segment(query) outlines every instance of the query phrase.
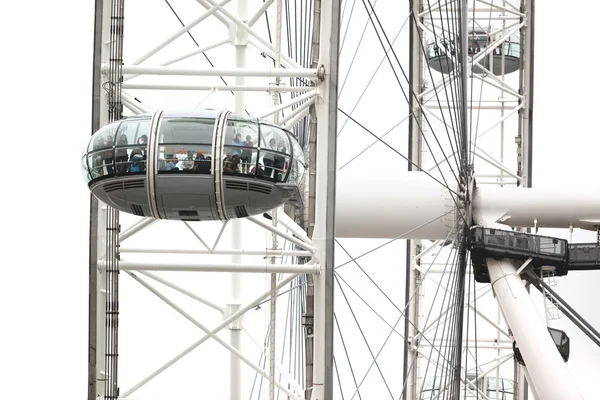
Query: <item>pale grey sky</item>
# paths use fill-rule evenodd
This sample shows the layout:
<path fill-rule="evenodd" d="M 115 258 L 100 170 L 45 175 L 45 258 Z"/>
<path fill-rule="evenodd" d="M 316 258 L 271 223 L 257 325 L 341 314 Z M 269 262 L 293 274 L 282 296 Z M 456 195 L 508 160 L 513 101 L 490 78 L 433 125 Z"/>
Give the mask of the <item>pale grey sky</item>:
<path fill-rule="evenodd" d="M 69 0 L 61 3 L 41 1 L 3 3 L 0 7 L 0 33 L 4 39 L 0 71 L 5 78 L 1 85 L 3 130 L 6 138 L 0 205 L 5 211 L 1 221 L 5 231 L 0 247 L 0 266 L 4 272 L 0 281 L 1 323 L 0 344 L 2 393 L 7 398 L 82 398 L 87 389 L 88 250 L 89 193 L 81 177 L 79 158 L 90 130 L 93 21 L 94 2 Z M 534 186 L 561 186 L 575 181 L 585 186 L 596 180 L 596 161 L 598 148 L 596 95 L 600 84 L 595 78 L 594 31 L 598 5 L 589 1 L 580 3 L 582 12 L 538 1 L 536 11 L 536 61 L 534 120 Z M 569 364 L 586 398 L 593 398 L 600 354 L 596 348 L 569 326 L 573 362 Z M 599 275 L 578 273 L 559 281 L 559 289 L 596 327 L 600 327 L 600 313 L 595 306 Z"/>

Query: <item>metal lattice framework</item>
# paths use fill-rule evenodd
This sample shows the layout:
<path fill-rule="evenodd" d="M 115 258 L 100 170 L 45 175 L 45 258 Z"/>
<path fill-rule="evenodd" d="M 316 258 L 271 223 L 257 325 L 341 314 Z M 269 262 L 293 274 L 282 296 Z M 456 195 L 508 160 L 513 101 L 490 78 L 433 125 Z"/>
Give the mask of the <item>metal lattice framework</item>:
<path fill-rule="evenodd" d="M 245 0 L 174 0 L 137 3 L 120 0 L 96 0 L 93 131 L 117 118 L 164 109 L 227 108 L 237 113 L 266 118 L 293 131 L 309 160 L 302 206 L 284 206 L 265 215 L 227 221 L 196 222 L 158 221 L 117 212 L 92 198 L 90 241 L 90 398 L 277 398 L 310 399 L 353 398 L 432 399 L 528 397 L 525 373 L 513 360 L 513 336 L 487 284 L 475 283 L 467 259 L 465 232 L 470 226 L 473 186 L 531 187 L 533 43 L 533 1 L 412 2 L 407 14 L 393 1 Z M 369 240 L 336 233 L 336 183 L 360 192 L 362 181 L 382 179 L 391 187 L 400 183 L 407 170 L 418 171 L 443 189 L 451 208 L 432 220 L 405 227 L 394 236 L 364 234 Z M 447 224 L 448 236 L 426 240 L 413 232 L 438 221 Z M 393 213 L 373 200 L 361 205 L 365 212 Z M 343 190 L 343 201 L 352 203 L 353 191 Z M 387 195 L 385 186 L 373 198 Z"/>

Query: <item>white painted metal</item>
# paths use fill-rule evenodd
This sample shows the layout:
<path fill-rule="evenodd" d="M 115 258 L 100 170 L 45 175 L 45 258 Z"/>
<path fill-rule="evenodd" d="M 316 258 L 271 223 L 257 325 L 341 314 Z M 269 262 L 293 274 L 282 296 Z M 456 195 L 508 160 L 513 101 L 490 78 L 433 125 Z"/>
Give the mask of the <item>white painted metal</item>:
<path fill-rule="evenodd" d="M 401 180 L 399 185 L 395 176 L 378 183 L 373 181 L 379 179 L 379 174 L 374 174 L 363 178 L 339 176 L 338 181 L 345 181 L 345 187 L 338 197 L 336 213 L 340 223 L 337 236 L 356 237 L 412 237 L 444 240 L 450 232 L 455 218 L 453 210 L 454 203 L 448 190 L 430 177 L 426 177 L 413 186 Z M 333 133 L 328 131 L 328 120 L 330 116 L 326 115 L 328 102 L 327 75 L 317 103 L 320 127 L 319 134 L 319 165 L 327 165 L 327 149 L 325 138 Z M 328 239 L 322 224 L 326 221 L 323 205 L 326 201 L 321 197 L 314 243 L 301 237 L 295 240 L 306 248 L 307 243 L 314 245 L 319 261 L 323 262 L 326 257 L 323 242 Z M 315 340 L 315 391 L 313 399 L 322 397 L 321 385 L 324 381 L 325 361 L 323 355 L 329 350 L 322 338 Z M 198 254 L 221 254 L 248 255 L 255 254 L 273 256 L 274 252 L 245 251 L 233 244 L 231 250 L 215 250 L 216 243 L 211 249 L 204 243 L 207 250 L 169 250 L 169 253 L 188 252 Z M 326 322 L 323 315 L 326 307 L 323 294 L 325 289 L 322 279 L 317 279 L 317 297 L 321 296 L 316 308 L 316 326 L 320 334 Z M 320 193 L 324 193 L 326 186 L 327 170 L 321 169 L 318 174 Z M 327 48 L 328 36 L 324 32 L 322 43 L 322 63 L 326 61 L 330 49 Z M 247 86 L 237 83 L 233 86 L 216 87 L 220 90 L 248 88 L 263 89 L 269 86 Z M 203 1 L 208 7 L 216 9 L 215 16 L 228 23 L 227 15 L 210 3 Z M 270 2 L 265 2 L 254 15 L 248 26 L 252 26 Z M 217 86 L 182 87 L 165 83 L 164 88 L 182 89 L 193 88 L 198 90 L 203 87 L 212 89 Z M 228 268 L 243 268 L 251 264 L 237 264 L 235 257 L 230 264 L 217 264 Z M 316 268 L 306 265 L 281 266 L 282 271 L 286 268 Z M 134 264 L 124 260 L 122 264 L 123 269 L 132 268 Z M 498 168 L 507 173 L 513 169 L 498 163 Z M 531 210 L 520 210 L 526 219 L 531 217 Z M 236 108 L 243 112 L 243 101 L 236 101 Z M 232 282 L 231 293 L 237 293 L 240 289 Z M 219 69 L 211 70 L 211 76 L 222 75 Z M 513 202 L 508 200 L 499 207 L 514 206 Z M 378 233 L 372 225 L 380 225 L 383 229 L 382 233 Z M 238 348 L 236 340 L 232 337 L 231 347 Z M 170 261 L 165 268 L 173 267 L 178 264 Z M 160 89 L 160 85 L 150 85 L 146 88 Z M 232 370 L 232 382 L 237 379 L 236 372 Z M 131 84 L 133 88 L 141 88 L 144 84 Z M 162 253 L 158 248 L 147 253 Z M 328 10 L 324 10 L 324 20 L 328 18 Z M 499 88 L 501 84 L 488 77 Z M 230 312 L 235 313 L 236 307 L 230 307 Z M 282 250 L 280 254 L 293 254 Z M 511 112 L 516 113 L 519 109 L 513 108 Z M 139 252 L 132 248 L 129 253 Z M 232 25 L 241 25 L 234 20 Z M 137 268 L 143 268 L 141 261 Z M 266 271 L 263 264 L 261 273 Z M 128 234 L 136 233 L 136 228 Z M 291 239 L 291 235 L 281 237 Z M 234 69 L 236 74 L 242 70 Z M 298 231 L 292 231 L 298 237 Z M 405 209 L 402 214 L 398 209 Z M 124 254 L 128 249 L 122 248 Z M 232 384 L 232 399 L 234 393 Z"/>
<path fill-rule="evenodd" d="M 389 176 L 381 174 L 360 176 L 340 174 L 338 178 L 336 212 L 338 216 L 336 231 L 337 237 L 389 238 L 444 239 L 452 229 L 455 218 L 453 198 L 446 188 L 421 171 Z M 474 222 L 494 221 L 508 226 L 533 227 L 537 218 L 539 227 L 552 228 L 567 228 L 571 226 L 590 229 L 600 224 L 600 190 L 579 187 L 565 188 L 513 188 L 484 187 L 475 189 L 473 204 Z"/>
<path fill-rule="evenodd" d="M 155 75 L 178 76 L 218 76 L 247 77 L 266 77 L 270 78 L 277 77 L 300 77 L 317 79 L 318 69 L 302 69 L 284 68 L 267 70 L 259 69 L 244 68 L 240 67 L 231 69 L 204 69 L 180 68 L 165 66 L 149 66 L 123 65 L 123 73 L 141 75 Z M 103 72 L 107 71 L 104 68 Z"/>
<path fill-rule="evenodd" d="M 317 152 L 311 156 L 316 157 L 315 210 L 315 223 L 312 240 L 315 246 L 317 262 L 321 265 L 321 272 L 314 280 L 314 330 L 313 353 L 313 383 L 311 400 L 329 400 L 333 395 L 333 267 L 333 242 L 335 231 L 334 225 L 336 208 L 334 200 L 337 195 L 335 189 L 336 168 L 335 159 L 336 154 L 335 141 L 337 130 L 337 86 L 340 1 L 335 0 L 328 3 L 315 2 L 320 8 L 319 66 L 325 66 L 325 76 L 320 85 L 320 96 L 315 105 L 317 124 L 316 135 Z"/>
<path fill-rule="evenodd" d="M 224 90 L 229 91 L 266 92 L 308 92 L 314 90 L 312 87 L 289 86 L 283 85 L 279 86 L 267 85 L 269 86 L 247 85 L 242 86 L 234 85 L 194 85 L 160 84 L 147 84 L 125 83 L 123 85 L 123 89 L 136 89 L 159 90 L 203 91 L 209 91 L 213 90 L 220 91 Z"/>
<path fill-rule="evenodd" d="M 107 205 L 99 202 L 97 218 L 97 230 L 98 234 L 97 247 L 96 293 L 93 293 L 96 297 L 97 310 L 96 317 L 96 344 L 95 348 L 96 352 L 96 392 L 98 396 L 102 396 L 105 391 L 104 382 L 106 378 L 106 360 L 105 356 L 106 352 L 106 347 L 105 343 L 106 331 L 104 328 L 106 325 L 106 278 L 107 280 L 106 268 L 101 264 L 106 263 L 106 221 Z"/>
<path fill-rule="evenodd" d="M 181 28 L 173 34 L 157 45 L 150 50 L 142 56 L 135 60 L 133 64 L 137 65 L 143 62 L 162 49 L 163 49 L 172 42 L 186 33 L 192 28 L 200 23 L 205 20 L 212 15 L 223 6 L 232 0 L 223 0 L 216 6 L 210 8 L 207 12 L 203 13 L 194 20 Z M 124 75 L 127 72 L 123 71 Z"/>
<path fill-rule="evenodd" d="M 275 227 L 270 225 L 267 223 L 256 217 L 251 216 L 246 218 L 267 230 L 272 232 L 285 239 L 303 248 L 304 248 L 312 253 L 314 252 L 314 248 L 312 245 L 308 244 L 302 240 L 298 239 L 291 235 Z"/>
<path fill-rule="evenodd" d="M 337 177 L 336 228 L 336 237 L 385 238 L 396 238 L 445 239 L 453 228 L 455 215 L 455 204 L 447 188 L 422 172 L 411 172 L 393 175 L 375 174 L 358 175 L 354 174 L 341 174 Z"/>
<path fill-rule="evenodd" d="M 488 187 L 478 189 L 475 194 L 474 203 L 474 212 L 476 221 L 492 221 L 511 226 L 524 227 L 533 227 L 537 218 L 538 227 L 557 228 L 568 228 L 572 225 L 578 228 L 585 228 L 589 229 L 600 224 L 600 191 L 590 187 L 563 187 L 519 189 L 515 188 L 497 188 Z"/>
<path fill-rule="evenodd" d="M 269 341 L 269 400 L 274 400 L 275 396 L 276 358 L 276 332 L 277 326 L 276 324 L 277 320 L 276 315 L 277 309 L 277 292 L 276 288 L 277 278 L 277 273 L 271 273 L 271 288 L 270 311 L 270 328 L 269 332 L 270 336 Z M 271 236 L 272 245 L 272 249 L 277 249 L 278 245 L 278 236 L 273 232 Z M 277 226 L 277 219 L 278 213 L 276 208 L 272 213 L 272 222 L 273 226 Z M 275 264 L 275 258 L 271 257 L 269 261 L 270 264 Z M 278 0 L 278 11 L 280 8 L 280 0 Z M 282 15 L 278 15 L 279 20 Z"/>
<path fill-rule="evenodd" d="M 226 314 L 224 320 L 215 327 L 163 365 L 154 371 L 130 388 L 122 392 L 122 397 L 126 398 L 147 383 L 163 372 L 190 352 L 215 335 L 230 324 L 234 324 L 248 311 L 270 296 L 271 290 L 269 290 L 235 310 L 230 307 L 230 313 Z M 278 291 L 298 276 L 297 274 L 291 274 L 282 279 L 277 285 Z"/>
<path fill-rule="evenodd" d="M 240 25 L 235 24 L 231 24 L 230 29 L 230 34 L 235 53 L 235 68 L 243 71 L 247 65 L 247 33 L 241 29 Z M 231 354 L 230 361 L 230 400 L 241 400 L 242 394 L 241 360 Z M 242 276 L 238 273 L 233 272 L 231 276 L 230 299 L 230 306 L 233 313 L 241 307 L 242 289 Z M 230 344 L 240 352 L 242 349 L 242 321 L 239 320 L 229 326 L 230 332 Z M 243 249 L 242 234 L 242 222 L 239 220 L 232 220 L 230 224 L 232 235 L 232 249 Z M 245 92 L 234 92 L 234 112 L 244 114 L 246 106 L 245 97 Z M 248 0 L 236 0 L 236 7 L 237 17 L 242 21 L 246 21 L 248 13 Z M 245 85 L 246 81 L 246 74 L 235 76 L 235 84 L 239 86 Z M 232 263 L 241 263 L 241 255 L 235 253 L 232 257 Z"/>
<path fill-rule="evenodd" d="M 231 263 L 215 264 L 203 264 L 187 262 L 185 263 L 173 261 L 168 263 L 162 262 L 150 262 L 132 261 L 122 260 L 119 266 L 120 270 L 127 271 L 178 271 L 182 272 L 187 271 L 205 272 L 260 273 L 314 273 L 318 272 L 318 267 L 313 265 L 291 264 L 277 264 L 273 265 L 267 264 L 242 264 L 238 261 L 241 253 L 237 252 L 231 256 L 237 259 Z M 239 285 L 235 286 L 239 291 Z"/>
<path fill-rule="evenodd" d="M 121 247 L 121 254 L 128 253 L 161 254 L 201 254 L 226 255 L 239 254 L 249 256 L 253 255 L 262 256 L 268 256 L 281 257 L 285 256 L 300 257 L 308 257 L 312 255 L 312 253 L 308 251 L 296 250 L 272 249 L 258 250 L 236 249 L 215 250 L 179 249 L 157 248 L 135 248 Z"/>
<path fill-rule="evenodd" d="M 546 328 L 545 321 L 541 319 L 525 287 L 516 273 L 516 269 L 511 260 L 497 260 L 489 258 L 487 262 L 491 282 L 500 306 L 523 357 L 530 378 L 529 383 L 534 387 L 539 399 L 550 400 L 583 399 L 571 376 L 565 363 L 559 353 Z"/>

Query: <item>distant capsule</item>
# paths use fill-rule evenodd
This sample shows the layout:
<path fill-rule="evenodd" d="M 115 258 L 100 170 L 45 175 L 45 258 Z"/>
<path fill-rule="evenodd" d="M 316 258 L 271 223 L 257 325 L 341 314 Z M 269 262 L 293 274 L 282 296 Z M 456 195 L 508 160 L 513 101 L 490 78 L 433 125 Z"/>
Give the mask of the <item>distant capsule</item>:
<path fill-rule="evenodd" d="M 469 60 L 475 60 L 476 64 L 473 67 L 473 72 L 479 74 L 486 74 L 489 70 L 495 75 L 508 74 L 519 70 L 520 66 L 520 55 L 521 51 L 520 38 L 517 34 L 503 39 L 503 43 L 497 44 L 503 35 L 499 34 L 493 35 L 484 30 L 477 29 L 468 33 L 467 48 L 467 55 Z M 444 38 L 435 42 L 429 43 L 427 47 L 427 58 L 429 66 L 435 70 L 442 73 L 447 74 L 453 71 L 455 67 L 455 61 L 460 63 L 460 38 L 453 40 Z M 479 66 L 483 66 L 484 70 Z"/>
<path fill-rule="evenodd" d="M 290 132 L 268 122 L 224 111 L 201 110 L 184 113 L 180 112 L 159 111 L 149 115 L 136 116 L 106 125 L 92 136 L 82 160 L 82 165 L 88 186 L 95 197 L 118 210 L 140 216 L 174 220 L 225 220 L 263 213 L 288 201 L 302 201 L 301 187 L 306 166 L 303 150 Z"/>

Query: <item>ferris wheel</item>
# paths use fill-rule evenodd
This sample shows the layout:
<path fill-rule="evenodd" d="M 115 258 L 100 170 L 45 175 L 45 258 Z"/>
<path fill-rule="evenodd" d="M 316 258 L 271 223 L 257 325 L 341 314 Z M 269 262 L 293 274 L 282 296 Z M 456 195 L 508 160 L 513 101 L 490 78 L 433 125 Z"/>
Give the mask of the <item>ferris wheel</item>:
<path fill-rule="evenodd" d="M 92 194 L 89 399 L 216 398 L 391 399 L 526 399 L 530 390 L 536 398 L 581 398 L 566 366 L 568 339 L 563 331 L 548 330 L 527 291 L 530 284 L 542 290 L 547 316 L 570 309 L 551 287 L 553 280 L 573 269 L 596 270 L 596 244 L 574 248 L 558 238 L 535 235 L 540 227 L 597 229 L 596 193 L 585 193 L 567 206 L 560 193 L 529 190 L 532 184 L 533 42 L 533 2 L 411 2 L 410 10 L 388 1 L 331 1 L 172 0 L 139 3 L 107 0 L 97 2 L 94 89 L 94 132 L 81 162 Z M 594 341 L 600 336 L 573 310 L 578 322 Z"/>

